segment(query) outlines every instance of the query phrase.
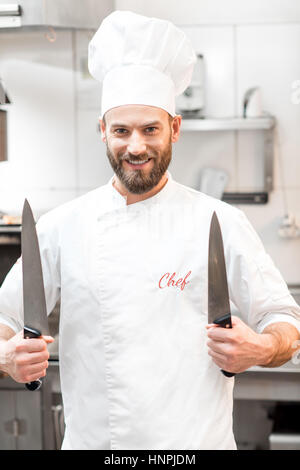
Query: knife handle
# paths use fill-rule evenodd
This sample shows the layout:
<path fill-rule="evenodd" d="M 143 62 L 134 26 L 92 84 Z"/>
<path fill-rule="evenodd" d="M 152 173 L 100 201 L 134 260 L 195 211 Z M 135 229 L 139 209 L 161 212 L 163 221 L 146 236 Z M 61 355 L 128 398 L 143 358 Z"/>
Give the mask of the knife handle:
<path fill-rule="evenodd" d="M 37 338 L 41 336 L 41 332 L 35 329 L 28 327 L 25 326 L 24 329 L 24 338 L 26 339 Z M 25 384 L 25 386 L 28 390 L 33 391 L 37 390 L 41 387 L 42 383 L 41 379 L 38 379 L 38 380 L 30 382 Z"/>
<path fill-rule="evenodd" d="M 217 319 L 212 323 L 214 323 L 221 326 L 221 327 L 226 328 L 232 328 L 231 318 L 231 314 L 227 314 Z"/>
<path fill-rule="evenodd" d="M 231 314 L 230 313 L 228 314 L 223 316 L 214 321 L 215 324 L 219 325 L 224 328 L 232 328 L 231 318 Z M 231 377 L 235 376 L 235 373 L 231 373 L 223 370 L 221 368 L 221 372 L 227 377 Z"/>

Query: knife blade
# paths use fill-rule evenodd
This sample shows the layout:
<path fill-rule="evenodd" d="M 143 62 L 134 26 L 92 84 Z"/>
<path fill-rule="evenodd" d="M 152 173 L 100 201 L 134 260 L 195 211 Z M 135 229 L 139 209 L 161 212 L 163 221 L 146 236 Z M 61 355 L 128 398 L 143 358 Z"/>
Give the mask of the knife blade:
<path fill-rule="evenodd" d="M 215 211 L 212 216 L 210 228 L 209 241 L 208 266 L 208 322 L 217 324 L 225 328 L 232 328 L 229 296 L 225 260 L 222 234 L 218 218 Z M 236 374 L 221 370 L 226 377 L 231 377 Z"/>
<path fill-rule="evenodd" d="M 21 238 L 22 260 L 23 286 L 24 322 L 24 338 L 37 338 L 43 335 L 49 335 L 49 331 L 46 302 L 39 245 L 33 214 L 29 202 L 25 198 L 22 215 L 22 227 Z M 40 378 L 39 380 L 31 382 L 25 385 L 27 389 L 32 391 L 41 388 L 42 382 Z"/>

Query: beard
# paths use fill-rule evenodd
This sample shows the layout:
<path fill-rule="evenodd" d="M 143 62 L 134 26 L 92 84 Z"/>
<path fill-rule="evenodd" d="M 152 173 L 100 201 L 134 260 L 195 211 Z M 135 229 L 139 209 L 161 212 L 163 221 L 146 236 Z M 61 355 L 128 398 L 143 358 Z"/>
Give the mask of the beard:
<path fill-rule="evenodd" d="M 130 193 L 137 194 L 143 194 L 153 189 L 159 182 L 169 166 L 172 158 L 172 143 L 170 138 L 168 143 L 161 153 L 151 150 L 149 152 L 138 155 L 133 155 L 129 153 L 118 153 L 115 157 L 107 144 L 107 155 L 112 168 L 122 184 Z M 151 158 L 152 158 L 153 163 L 150 171 L 149 172 L 142 169 L 138 170 L 124 170 L 123 163 L 124 160 L 142 161 Z"/>

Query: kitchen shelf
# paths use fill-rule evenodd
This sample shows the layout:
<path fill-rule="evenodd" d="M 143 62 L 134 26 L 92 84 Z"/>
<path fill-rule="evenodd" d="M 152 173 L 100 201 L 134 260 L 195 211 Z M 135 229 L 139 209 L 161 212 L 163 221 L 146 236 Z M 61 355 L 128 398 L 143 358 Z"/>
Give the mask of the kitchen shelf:
<path fill-rule="evenodd" d="M 268 130 L 272 129 L 275 125 L 275 119 L 272 115 L 259 118 L 216 118 L 194 119 L 183 119 L 181 129 L 184 131 L 219 131 L 242 130 Z"/>
<path fill-rule="evenodd" d="M 13 233 L 21 233 L 21 225 L 4 224 L 0 224 L 0 234 Z"/>
<path fill-rule="evenodd" d="M 257 118 L 244 118 L 240 117 L 224 118 L 203 118 L 193 119 L 183 118 L 181 127 L 182 131 L 210 132 L 211 131 L 264 131 L 264 186 L 260 192 L 244 193 L 246 192 L 234 192 L 228 193 L 224 192 L 222 200 L 229 203 L 236 204 L 264 204 L 268 202 L 269 197 L 269 193 L 273 188 L 273 171 L 274 149 L 274 129 L 276 125 L 276 120 L 274 116 L 267 114 L 265 116 Z"/>

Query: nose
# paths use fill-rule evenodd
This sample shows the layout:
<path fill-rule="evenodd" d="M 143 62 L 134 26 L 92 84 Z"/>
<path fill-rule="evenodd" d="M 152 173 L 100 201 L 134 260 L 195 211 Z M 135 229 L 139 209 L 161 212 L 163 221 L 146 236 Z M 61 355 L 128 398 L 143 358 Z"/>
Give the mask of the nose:
<path fill-rule="evenodd" d="M 133 131 L 128 142 L 127 149 L 128 153 L 135 155 L 138 155 L 146 152 L 146 145 L 143 136 L 137 131 Z"/>

